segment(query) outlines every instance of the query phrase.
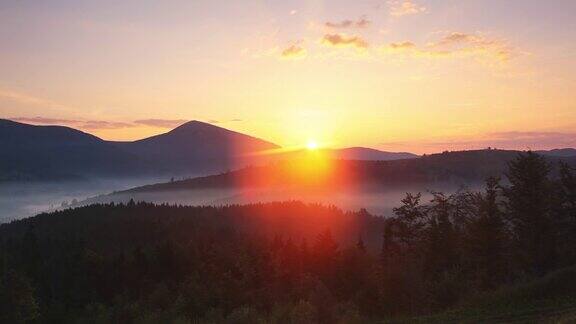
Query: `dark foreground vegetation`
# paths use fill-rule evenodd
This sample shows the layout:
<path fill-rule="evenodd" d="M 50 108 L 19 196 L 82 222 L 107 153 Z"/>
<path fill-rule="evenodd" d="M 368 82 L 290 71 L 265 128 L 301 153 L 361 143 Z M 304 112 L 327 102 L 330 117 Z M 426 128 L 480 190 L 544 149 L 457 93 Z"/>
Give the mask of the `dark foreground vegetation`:
<path fill-rule="evenodd" d="M 386 219 L 369 215 L 366 211 L 343 212 L 335 208 L 291 202 L 221 207 L 185 207 L 139 203 L 96 205 L 36 216 L 0 226 L 0 323 L 358 323 L 399 320 L 429 322 L 502 321 L 507 317 L 485 315 L 487 311 L 500 308 L 512 315 L 539 321 L 539 315 L 562 316 L 574 309 L 576 294 L 576 176 L 565 164 L 552 177 L 548 163 L 537 154 L 527 153 L 510 162 L 504 186 L 495 178 L 488 178 L 483 192 L 461 191 L 451 195 L 435 192 L 430 202 L 421 203 L 419 194 L 408 194 L 395 211 L 395 215 Z"/>

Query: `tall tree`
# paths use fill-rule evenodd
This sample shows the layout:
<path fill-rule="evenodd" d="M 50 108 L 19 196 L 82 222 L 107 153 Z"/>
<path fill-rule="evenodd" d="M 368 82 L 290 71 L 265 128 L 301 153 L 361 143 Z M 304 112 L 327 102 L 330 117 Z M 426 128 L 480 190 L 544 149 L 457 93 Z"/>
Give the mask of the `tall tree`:
<path fill-rule="evenodd" d="M 501 199 L 499 192 L 499 178 L 491 177 L 486 180 L 485 190 L 484 193 L 476 195 L 477 198 L 475 202 L 478 208 L 478 215 L 470 220 L 466 237 L 467 259 L 477 277 L 478 283 L 482 289 L 493 288 L 498 282 L 502 280 L 505 273 L 505 243 L 506 239 L 504 223 L 502 216 Z"/>
<path fill-rule="evenodd" d="M 554 204 L 558 237 L 558 243 L 559 255 L 562 255 L 562 261 L 564 265 L 570 265 L 576 263 L 576 231 L 576 175 L 573 169 L 566 163 L 562 162 L 559 169 L 560 177 L 556 187 L 556 192 Z"/>
<path fill-rule="evenodd" d="M 8 271 L 0 280 L 0 323 L 26 323 L 36 319 L 39 315 L 39 307 L 35 297 L 34 290 L 31 285 L 29 280 L 25 277 L 13 271 Z"/>
<path fill-rule="evenodd" d="M 426 258 L 425 262 L 427 275 L 436 276 L 443 272 L 452 270 L 457 263 L 457 251 L 456 232 L 453 225 L 451 216 L 454 212 L 454 207 L 449 197 L 441 193 L 435 193 L 428 211 L 429 215 L 430 213 L 427 239 Z"/>
<path fill-rule="evenodd" d="M 513 227 L 516 240 L 520 262 L 524 268 L 528 268 L 534 274 L 541 275 L 553 268 L 556 257 L 556 240 L 553 225 L 551 209 L 551 183 L 549 179 L 550 168 L 544 158 L 530 151 L 525 154 L 520 154 L 517 158 L 510 162 L 506 175 L 510 185 L 505 191 L 508 202 L 508 215 Z"/>
<path fill-rule="evenodd" d="M 334 267 L 339 253 L 338 249 L 338 245 L 334 239 L 331 232 L 328 228 L 327 230 L 320 234 L 318 236 L 313 247 L 313 251 L 315 259 L 316 267 L 317 274 L 321 276 L 325 276 L 329 281 L 333 275 L 334 271 Z"/>

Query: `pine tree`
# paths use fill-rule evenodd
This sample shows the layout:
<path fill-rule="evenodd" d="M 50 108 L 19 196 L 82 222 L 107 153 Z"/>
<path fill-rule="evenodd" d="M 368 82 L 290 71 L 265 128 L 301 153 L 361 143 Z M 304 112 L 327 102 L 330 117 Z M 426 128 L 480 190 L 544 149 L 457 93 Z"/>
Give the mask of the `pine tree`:
<path fill-rule="evenodd" d="M 563 264 L 568 265 L 576 263 L 576 235 L 573 234 L 576 233 L 576 175 L 573 169 L 567 164 L 563 162 L 560 165 L 560 178 L 556 186 L 557 187 L 554 204 L 556 223 L 558 238 L 558 245 L 559 253 L 562 257 Z"/>
<path fill-rule="evenodd" d="M 330 230 L 328 229 L 319 235 L 318 236 L 313 247 L 313 252 L 315 257 L 316 269 L 317 273 L 321 276 L 328 278 L 332 277 L 334 272 L 334 268 L 339 251 L 338 250 L 338 245 L 334 239 Z"/>
<path fill-rule="evenodd" d="M 473 269 L 478 277 L 479 285 L 484 289 L 491 288 L 504 278 L 505 270 L 505 230 L 499 198 L 499 178 L 491 177 L 486 180 L 486 184 L 484 193 L 478 195 L 478 216 L 470 221 L 466 242 L 468 259 L 471 264 Z"/>
<path fill-rule="evenodd" d="M 426 255 L 425 265 L 427 274 L 433 276 L 437 276 L 442 272 L 452 270 L 457 263 L 457 250 L 456 233 L 452 223 L 451 216 L 453 207 L 449 198 L 442 193 L 435 193 L 429 210 L 430 216 L 428 229 Z"/>
<path fill-rule="evenodd" d="M 560 189 L 560 202 L 562 211 L 566 217 L 571 219 L 572 221 L 576 221 L 576 175 L 573 168 L 571 168 L 567 163 L 563 162 L 560 165 L 560 181 L 559 185 Z"/>
<path fill-rule="evenodd" d="M 554 267 L 556 253 L 556 241 L 551 212 L 551 194 L 552 188 L 549 179 L 550 168 L 544 158 L 530 151 L 525 154 L 521 154 L 514 160 L 510 162 L 506 175 L 510 185 L 505 191 L 508 202 L 508 216 L 512 224 L 516 240 L 520 266 L 537 275 L 542 275 Z"/>
<path fill-rule="evenodd" d="M 360 252 L 365 253 L 366 251 L 366 247 L 361 235 L 359 235 L 359 238 L 357 242 L 356 247 Z"/>
<path fill-rule="evenodd" d="M 0 280 L 0 323 L 28 323 L 38 318 L 39 314 L 39 307 L 35 297 L 34 290 L 27 278 L 13 271 L 8 271 Z"/>
<path fill-rule="evenodd" d="M 426 224 L 426 215 L 421 205 L 420 206 L 421 193 L 413 194 L 407 193 L 405 197 L 401 200 L 402 204 L 401 206 L 393 209 L 397 230 L 396 235 L 401 242 L 408 247 L 415 244 L 422 239 L 422 231 Z"/>

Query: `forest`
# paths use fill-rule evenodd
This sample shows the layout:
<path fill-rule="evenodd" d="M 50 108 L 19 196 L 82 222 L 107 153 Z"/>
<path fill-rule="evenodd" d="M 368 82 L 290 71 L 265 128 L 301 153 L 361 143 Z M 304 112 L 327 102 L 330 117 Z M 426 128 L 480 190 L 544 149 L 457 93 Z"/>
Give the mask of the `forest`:
<path fill-rule="evenodd" d="M 0 225 L 0 323 L 356 323 L 401 321 L 450 311 L 514 286 L 536 282 L 562 272 L 565 278 L 573 277 L 576 253 L 576 171 L 567 165 L 553 166 L 537 153 L 526 152 L 511 160 L 505 173 L 487 178 L 482 191 L 460 190 L 454 193 L 432 192 L 432 198 L 424 202 L 421 193 L 408 193 L 390 216 L 371 215 L 365 210 L 349 212 L 333 207 L 294 201 L 220 207 L 163 205 L 131 201 L 126 204 L 98 204 L 44 214 Z M 576 297 L 576 282 L 565 279 L 559 283 L 552 281 L 536 294 L 543 300 L 571 300 Z"/>

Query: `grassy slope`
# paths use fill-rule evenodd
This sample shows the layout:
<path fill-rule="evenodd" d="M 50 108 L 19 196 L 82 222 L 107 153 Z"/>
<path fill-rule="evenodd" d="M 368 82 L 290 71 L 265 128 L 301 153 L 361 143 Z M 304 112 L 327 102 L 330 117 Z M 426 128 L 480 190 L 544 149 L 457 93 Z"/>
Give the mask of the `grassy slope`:
<path fill-rule="evenodd" d="M 402 319 L 389 321 L 386 323 L 576 323 L 576 267 L 570 267 L 552 273 L 542 278 L 526 283 L 504 288 L 494 292 L 477 297 L 457 309 L 436 315 Z"/>

